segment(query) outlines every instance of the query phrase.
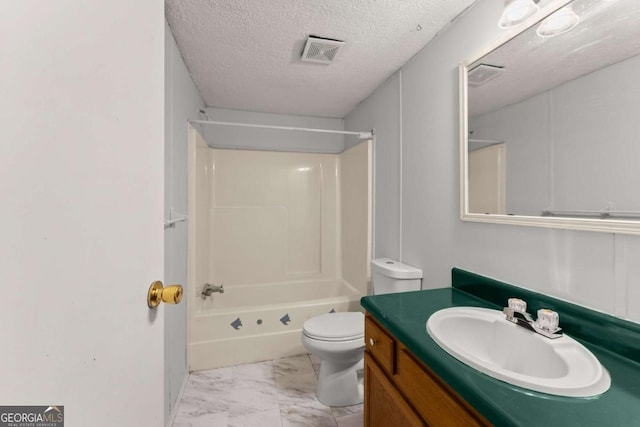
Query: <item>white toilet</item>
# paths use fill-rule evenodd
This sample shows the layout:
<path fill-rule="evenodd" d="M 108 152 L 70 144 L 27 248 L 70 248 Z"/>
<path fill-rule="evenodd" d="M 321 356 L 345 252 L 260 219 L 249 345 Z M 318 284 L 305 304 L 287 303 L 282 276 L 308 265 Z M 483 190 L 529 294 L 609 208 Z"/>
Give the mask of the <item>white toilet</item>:
<path fill-rule="evenodd" d="M 348 406 L 363 402 L 363 391 L 362 376 L 364 348 L 364 315 L 360 312 L 340 312 L 320 315 L 307 320 L 303 326 L 302 342 L 306 349 L 318 358 L 321 362 L 317 391 L 318 400 L 327 406 Z M 386 258 L 371 260 L 372 282 L 373 294 L 381 294 L 419 290 L 423 271 L 414 267 Z"/>

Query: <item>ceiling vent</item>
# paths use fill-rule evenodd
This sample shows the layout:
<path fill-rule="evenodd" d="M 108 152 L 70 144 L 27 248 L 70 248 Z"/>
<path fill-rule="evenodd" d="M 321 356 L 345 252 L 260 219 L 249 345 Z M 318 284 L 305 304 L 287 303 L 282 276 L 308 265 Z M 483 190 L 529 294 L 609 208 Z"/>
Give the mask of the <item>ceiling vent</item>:
<path fill-rule="evenodd" d="M 468 84 L 471 86 L 477 87 L 482 85 L 487 82 L 497 77 L 504 71 L 503 67 L 486 64 L 480 64 L 468 71 Z"/>
<path fill-rule="evenodd" d="M 302 54 L 301 61 L 327 64 L 332 63 L 341 46 L 345 45 L 344 41 L 314 36 L 309 36 Z"/>

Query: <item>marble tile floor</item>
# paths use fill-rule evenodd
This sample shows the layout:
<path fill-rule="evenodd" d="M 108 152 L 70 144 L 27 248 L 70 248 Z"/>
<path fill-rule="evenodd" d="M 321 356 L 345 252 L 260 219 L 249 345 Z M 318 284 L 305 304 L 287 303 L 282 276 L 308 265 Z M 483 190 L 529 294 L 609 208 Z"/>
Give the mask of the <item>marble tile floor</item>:
<path fill-rule="evenodd" d="M 309 354 L 269 361 L 197 372 L 190 374 L 183 396 L 179 404 L 173 427 L 363 427 L 362 404 L 342 408 L 328 407 L 320 403 L 315 395 L 319 362 Z"/>

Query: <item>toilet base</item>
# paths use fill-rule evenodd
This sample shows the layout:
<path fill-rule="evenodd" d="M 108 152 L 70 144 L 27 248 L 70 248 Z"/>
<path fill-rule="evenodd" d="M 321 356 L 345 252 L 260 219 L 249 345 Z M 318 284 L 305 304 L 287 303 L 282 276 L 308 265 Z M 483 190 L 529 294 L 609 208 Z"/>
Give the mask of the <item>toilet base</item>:
<path fill-rule="evenodd" d="M 364 389 L 363 386 L 363 375 L 364 363 L 362 358 L 357 364 L 349 363 L 342 363 L 324 360 L 321 363 L 317 391 L 317 397 L 320 402 L 328 406 L 338 407 L 355 405 L 363 402 Z"/>

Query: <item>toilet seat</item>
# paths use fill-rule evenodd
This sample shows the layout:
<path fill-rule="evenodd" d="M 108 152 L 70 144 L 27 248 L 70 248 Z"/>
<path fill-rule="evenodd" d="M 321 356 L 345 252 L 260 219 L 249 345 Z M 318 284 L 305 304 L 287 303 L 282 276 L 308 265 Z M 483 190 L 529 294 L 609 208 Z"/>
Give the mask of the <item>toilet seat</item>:
<path fill-rule="evenodd" d="M 346 341 L 359 339 L 364 337 L 364 315 L 360 312 L 337 312 L 320 315 L 307 320 L 303 325 L 303 333 L 309 338 L 326 341 Z"/>

